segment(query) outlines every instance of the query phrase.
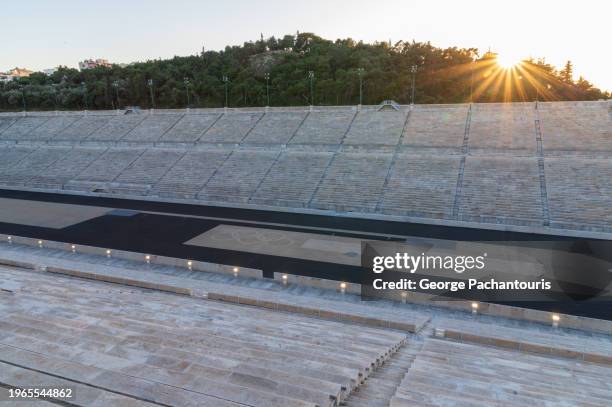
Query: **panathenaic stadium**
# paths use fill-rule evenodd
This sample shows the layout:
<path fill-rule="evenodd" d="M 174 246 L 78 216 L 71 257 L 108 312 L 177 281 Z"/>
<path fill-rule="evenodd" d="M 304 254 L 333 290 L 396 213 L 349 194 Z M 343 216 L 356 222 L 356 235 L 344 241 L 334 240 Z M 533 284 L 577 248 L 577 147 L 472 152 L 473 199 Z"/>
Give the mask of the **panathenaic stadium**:
<path fill-rule="evenodd" d="M 35 387 L 73 388 L 73 398 L 47 397 L 34 405 L 121 406 L 322 407 L 345 406 L 610 406 L 612 402 L 612 302 L 599 303 L 598 308 L 556 308 L 557 303 L 527 305 L 467 301 L 432 301 L 411 293 L 374 301 L 362 301 L 360 284 L 354 273 L 359 267 L 363 240 L 401 242 L 423 239 L 435 249 L 452 241 L 534 241 L 550 239 L 612 240 L 612 105 L 609 101 L 399 106 L 390 102 L 376 106 L 0 113 L 0 404 L 11 389 Z M 597 288 L 612 294 L 612 278 L 606 280 Z"/>

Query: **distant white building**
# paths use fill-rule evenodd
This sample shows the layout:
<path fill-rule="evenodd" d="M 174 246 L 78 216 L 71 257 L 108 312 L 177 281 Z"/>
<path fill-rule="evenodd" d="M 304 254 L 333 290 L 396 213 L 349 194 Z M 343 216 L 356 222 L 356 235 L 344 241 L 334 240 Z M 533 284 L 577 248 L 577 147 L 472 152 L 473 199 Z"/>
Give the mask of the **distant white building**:
<path fill-rule="evenodd" d="M 15 68 L 7 72 L 0 72 L 0 81 L 6 82 L 17 78 L 26 77 L 30 76 L 30 75 L 34 72 L 27 69 L 15 67 Z"/>
<path fill-rule="evenodd" d="M 108 60 L 104 59 L 86 59 L 78 64 L 80 70 L 90 69 L 98 67 L 112 67 L 112 65 Z"/>

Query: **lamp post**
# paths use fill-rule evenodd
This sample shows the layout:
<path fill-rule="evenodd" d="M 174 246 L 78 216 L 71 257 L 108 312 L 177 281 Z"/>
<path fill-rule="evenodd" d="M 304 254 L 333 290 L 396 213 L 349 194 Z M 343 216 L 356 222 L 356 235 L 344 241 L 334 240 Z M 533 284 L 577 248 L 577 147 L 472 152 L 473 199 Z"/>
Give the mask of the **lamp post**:
<path fill-rule="evenodd" d="M 314 88 L 313 86 L 315 75 L 314 71 L 308 71 L 308 77 L 310 81 L 310 90 L 311 102 L 311 106 L 314 105 Z"/>
<path fill-rule="evenodd" d="M 270 73 L 266 72 L 264 75 L 264 77 L 266 81 L 266 96 L 267 102 L 266 106 L 270 106 L 270 100 L 269 89 L 269 85 Z"/>
<path fill-rule="evenodd" d="M 363 97 L 363 80 L 364 68 L 358 68 L 357 70 L 359 78 L 359 103 L 360 107 L 362 105 Z"/>
<path fill-rule="evenodd" d="M 148 85 L 150 89 L 151 107 L 152 109 L 155 108 L 155 104 L 153 88 L 153 79 L 148 79 Z"/>
<path fill-rule="evenodd" d="M 417 65 L 413 65 L 411 66 L 412 80 L 412 86 L 411 101 L 411 105 L 414 105 L 415 93 L 415 81 L 416 73 L 418 68 Z"/>
<path fill-rule="evenodd" d="M 116 107 L 117 111 L 120 107 L 119 90 L 119 83 L 118 81 L 114 81 L 112 84 L 112 85 L 115 89 L 116 99 Z"/>
<path fill-rule="evenodd" d="M 474 75 L 474 70 L 475 60 L 472 60 L 471 67 L 470 89 L 470 103 L 473 103 L 473 93 Z"/>
<path fill-rule="evenodd" d="M 224 82 L 225 90 L 225 106 L 227 109 L 228 105 L 228 84 L 229 80 L 228 76 L 224 75 L 223 74 L 222 81 Z"/>
<path fill-rule="evenodd" d="M 88 110 L 87 91 L 86 82 L 81 82 L 81 84 L 83 91 L 84 109 L 84 110 Z"/>
<path fill-rule="evenodd" d="M 21 90 L 22 95 L 23 109 L 24 113 L 27 111 L 26 104 L 25 89 L 22 85 Z"/>
<path fill-rule="evenodd" d="M 190 107 L 190 100 L 189 89 L 189 85 L 190 83 L 188 78 L 186 77 L 184 77 L 184 82 L 186 89 L 187 109 L 188 108 Z"/>

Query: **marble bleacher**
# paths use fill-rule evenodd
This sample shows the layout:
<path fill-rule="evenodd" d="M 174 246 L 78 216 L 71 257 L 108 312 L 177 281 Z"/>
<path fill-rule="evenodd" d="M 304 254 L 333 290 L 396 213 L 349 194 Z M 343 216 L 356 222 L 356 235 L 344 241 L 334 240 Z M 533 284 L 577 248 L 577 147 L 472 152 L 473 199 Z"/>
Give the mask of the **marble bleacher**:
<path fill-rule="evenodd" d="M 469 156 L 466 161 L 460 199 L 459 218 L 463 220 L 482 222 L 502 223 L 526 225 L 537 225 L 542 223 L 542 203 L 537 158 L 532 158 L 497 156 Z"/>
<path fill-rule="evenodd" d="M 35 151 L 37 148 L 27 147 L 0 146 L 0 174 L 7 170 L 16 165 L 28 155 Z M 0 182 L 4 179 L 0 177 Z"/>
<path fill-rule="evenodd" d="M 247 134 L 262 116 L 262 113 L 226 113 L 210 128 L 206 131 L 199 141 L 201 142 L 216 143 L 240 143 Z"/>
<path fill-rule="evenodd" d="M 18 117 L 13 116 L 1 117 L 0 115 L 0 134 L 9 127 L 17 120 L 18 120 Z"/>
<path fill-rule="evenodd" d="M 431 106 L 424 105 L 417 106 L 410 113 L 410 117 L 407 124 L 403 144 L 412 147 L 422 149 L 427 149 L 446 150 L 450 152 L 459 152 L 463 143 L 468 109 L 468 105 L 437 105 Z"/>
<path fill-rule="evenodd" d="M 144 150 L 117 148 L 112 148 L 107 150 L 97 159 L 64 186 L 67 189 L 89 191 L 102 187 L 111 182 L 117 177 L 134 161 L 143 154 Z"/>
<path fill-rule="evenodd" d="M 59 159 L 39 173 L 32 176 L 28 182 L 28 185 L 35 188 L 53 189 L 62 190 L 64 185 L 75 178 L 93 162 L 103 154 L 107 150 L 102 148 L 85 148 L 77 147 L 65 152 Z"/>
<path fill-rule="evenodd" d="M 155 184 L 150 192 L 150 195 L 166 198 L 172 198 L 193 199 L 199 193 L 210 178 L 226 159 L 231 152 L 230 150 L 209 150 L 207 151 L 189 151 Z"/>
<path fill-rule="evenodd" d="M 141 114 L 137 114 L 125 114 L 113 116 L 110 120 L 87 137 L 86 141 L 91 142 L 106 142 L 117 141 L 123 138 L 128 133 L 146 119 L 149 115 Z"/>
<path fill-rule="evenodd" d="M 154 147 L 178 149 L 181 159 L 161 163 L 147 183 L 133 189 L 122 187 L 139 184 L 121 181 L 116 189 L 97 188 L 93 183 L 107 183 L 122 180 L 138 180 L 142 175 L 138 167 L 129 167 L 131 161 L 113 164 L 106 174 L 92 177 L 91 171 L 105 173 L 104 163 L 92 164 L 91 168 L 65 168 L 66 177 L 56 165 L 70 165 L 71 161 L 60 160 L 49 168 L 59 179 L 53 180 L 46 174 L 33 175 L 32 182 L 41 177 L 35 187 L 69 185 L 83 191 L 98 189 L 100 193 L 145 194 L 161 198 L 194 199 L 204 189 L 200 199 L 272 206 L 358 212 L 510 225 L 611 233 L 612 223 L 607 211 L 611 198 L 603 174 L 609 174 L 607 161 L 612 155 L 610 102 L 598 102 L 564 102 L 529 104 L 418 105 L 398 111 L 348 107 L 287 108 L 141 112 L 128 114 L 114 112 L 0 114 L 0 143 L 5 146 L 21 143 L 47 148 L 62 146 L 85 146 L 107 149 L 121 146 L 128 157 Z M 3 165 L 11 166 L 21 150 L 1 149 Z M 536 150 L 539 133 L 542 137 L 542 151 Z M 229 154 L 236 155 L 224 166 L 220 166 Z M 10 185 L 13 181 L 0 179 L 0 185 Z M 394 167 L 389 169 L 390 160 L 395 154 Z M 322 157 L 335 155 L 331 163 Z M 538 118 L 541 132 L 535 131 Z M 467 151 L 462 151 L 463 142 L 467 142 Z"/>
<path fill-rule="evenodd" d="M 195 143 L 214 122 L 219 118 L 220 114 L 185 114 L 167 133 L 162 136 L 159 142 L 170 143 Z"/>
<path fill-rule="evenodd" d="M 460 161 L 459 156 L 449 155 L 425 155 L 399 154 L 391 171 L 389 181 L 381 201 L 381 212 L 385 214 L 434 218 L 451 218 Z"/>
<path fill-rule="evenodd" d="M 608 159 L 593 159 L 566 157 L 547 157 L 545 161 L 545 168 L 549 201 L 551 222 L 561 227 L 573 229 L 578 228 L 612 231 L 612 162 Z"/>
<path fill-rule="evenodd" d="M 8 127 L 4 129 L 0 135 L 0 140 L 11 140 L 18 141 L 23 139 L 23 137 L 50 119 L 50 116 L 27 116 L 23 117 L 19 117 Z"/>
<path fill-rule="evenodd" d="M 297 113 L 291 112 L 270 112 L 265 114 L 244 140 L 244 143 L 265 144 L 286 144 L 291 139 L 306 116 L 307 113 L 301 112 Z"/>
<path fill-rule="evenodd" d="M 390 407 L 436 406 L 463 406 L 480 407 L 503 406 L 528 407 L 538 405 L 607 407 L 612 396 L 609 380 L 612 368 L 585 362 L 529 354 L 498 348 L 434 339 L 427 339 L 396 391 L 395 395 L 391 400 Z"/>
<path fill-rule="evenodd" d="M 198 195 L 198 199 L 217 202 L 233 202 L 246 203 L 262 181 L 279 154 L 278 152 L 250 150 L 234 150 L 227 159 L 208 181 Z"/>
<path fill-rule="evenodd" d="M 50 117 L 48 120 L 28 133 L 24 135 L 22 139 L 36 141 L 45 141 L 51 139 L 56 135 L 62 132 L 66 128 L 70 126 L 78 120 L 80 116 L 74 115 L 59 115 Z"/>
<path fill-rule="evenodd" d="M 122 171 L 120 175 L 114 180 L 114 184 L 121 184 L 113 186 L 113 190 L 126 194 L 146 195 L 151 187 L 159 181 L 166 173 L 185 153 L 183 150 L 172 150 L 150 149 L 146 151 L 128 167 Z"/>
<path fill-rule="evenodd" d="M 536 150 L 535 117 L 535 110 L 533 104 L 527 103 L 501 104 L 477 104 L 472 108 L 469 132 L 469 147 L 472 152 L 479 152 L 483 150 L 487 153 L 515 154 L 520 153 L 533 155 Z"/>
<path fill-rule="evenodd" d="M 345 144 L 368 145 L 397 145 L 401 135 L 405 124 L 407 111 L 403 108 L 401 111 L 389 110 L 361 110 L 356 116 L 344 141 Z"/>
<path fill-rule="evenodd" d="M 251 198 L 250 202 L 264 205 L 298 207 L 307 207 L 311 197 L 324 173 L 324 171 L 332 157 L 333 153 L 321 152 L 295 152 L 287 151 L 281 155 Z"/>
<path fill-rule="evenodd" d="M 255 407 L 335 407 L 367 378 L 374 367 L 381 365 L 406 339 L 405 333 L 349 324 L 263 309 L 195 299 L 187 297 L 47 274 L 0 268 L 1 284 L 19 287 L 17 297 L 0 303 L 0 373 L 2 382 L 24 387 L 34 379 L 46 384 L 50 376 L 90 390 L 76 393 L 71 405 L 86 406 L 105 406 L 109 396 L 122 405 L 139 405 L 143 402 L 177 406 L 237 407 L 247 405 Z M 17 371 L 6 366 L 19 366 Z"/>
<path fill-rule="evenodd" d="M 541 103 L 538 110 L 541 123 L 543 145 L 545 153 L 549 155 L 598 155 L 603 154 L 607 157 L 612 156 L 612 115 L 608 106 L 604 103 L 585 104 Z"/>
<path fill-rule="evenodd" d="M 150 114 L 141 122 L 121 139 L 122 142 L 127 142 L 136 144 L 141 143 L 153 143 L 157 141 L 174 125 L 182 118 L 182 115 L 172 114 Z"/>
<path fill-rule="evenodd" d="M 313 198 L 310 206 L 314 208 L 341 211 L 375 212 L 379 196 L 383 193 L 383 188 L 392 158 L 392 154 L 344 153 L 337 153 L 333 159 Z"/>
<path fill-rule="evenodd" d="M 349 126 L 355 115 L 354 111 L 315 111 L 310 113 L 290 143 L 301 144 L 328 144 L 332 145 L 339 144 L 349 128 Z"/>
<path fill-rule="evenodd" d="M 76 143 L 86 140 L 90 135 L 108 123 L 114 116 L 106 115 L 86 115 L 80 117 L 76 122 L 59 132 L 53 139 L 54 142 L 63 142 L 61 141 Z"/>
<path fill-rule="evenodd" d="M 12 186 L 21 185 L 28 186 L 32 178 L 46 171 L 46 169 L 58 160 L 66 155 L 71 149 L 64 147 L 51 147 L 49 148 L 40 148 L 25 157 L 17 163 L 3 170 L 0 174 L 3 184 Z"/>

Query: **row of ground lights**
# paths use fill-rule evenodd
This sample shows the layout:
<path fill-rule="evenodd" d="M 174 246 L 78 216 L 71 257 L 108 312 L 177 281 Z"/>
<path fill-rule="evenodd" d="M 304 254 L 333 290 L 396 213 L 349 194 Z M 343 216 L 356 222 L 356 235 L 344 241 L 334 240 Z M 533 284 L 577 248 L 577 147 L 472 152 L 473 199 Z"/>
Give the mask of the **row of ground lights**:
<path fill-rule="evenodd" d="M 552 326 L 558 328 L 561 317 L 557 314 L 551 314 Z M 471 305 L 472 314 L 477 314 L 479 307 L 479 302 L 472 302 Z M 348 285 L 344 282 L 339 283 L 340 292 L 344 294 Z M 288 281 L 288 275 L 284 273 L 281 277 L 283 284 L 286 285 Z M 401 294 L 403 304 L 406 303 L 407 294 L 404 290 Z M 234 276 L 237 277 L 239 273 L 239 268 L 234 266 L 232 270 Z M 145 263 L 150 264 L 151 260 L 151 255 L 144 255 Z M 190 260 L 186 261 L 187 267 L 190 271 L 192 270 L 193 262 Z M 112 254 L 112 250 L 108 249 L 106 251 L 106 255 L 109 259 Z M 42 248 L 44 242 L 42 240 L 38 240 L 37 243 L 39 248 Z M 76 246 L 72 243 L 71 248 L 72 253 L 76 253 Z M 12 237 L 7 235 L 7 240 L 9 244 L 12 244 Z"/>

